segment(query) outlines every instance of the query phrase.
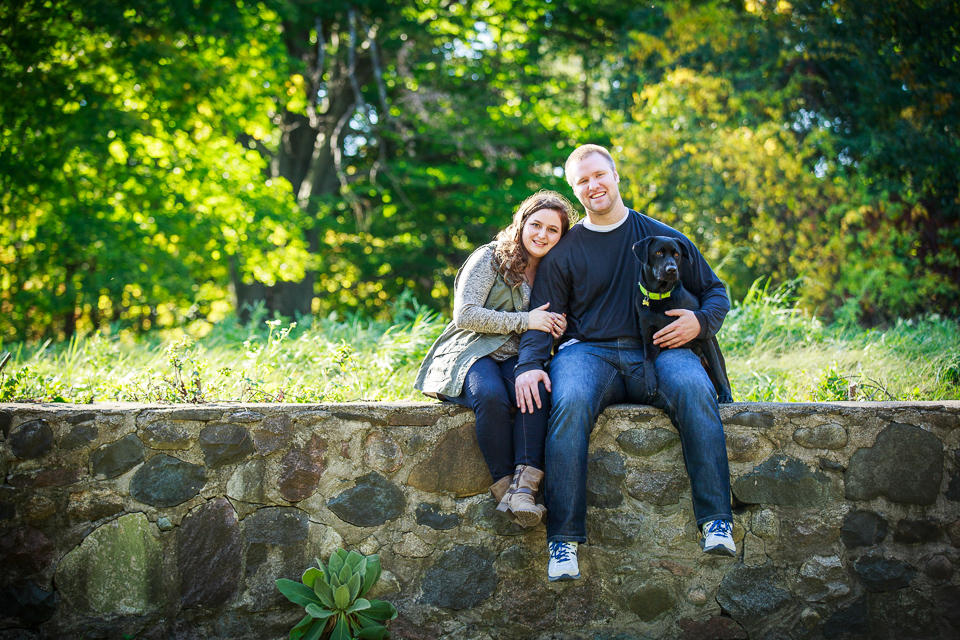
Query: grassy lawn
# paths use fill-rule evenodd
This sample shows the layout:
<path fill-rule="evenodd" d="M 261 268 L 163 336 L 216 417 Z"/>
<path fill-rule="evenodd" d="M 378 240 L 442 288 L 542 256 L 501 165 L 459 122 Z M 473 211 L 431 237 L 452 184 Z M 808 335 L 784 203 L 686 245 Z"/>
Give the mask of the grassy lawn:
<path fill-rule="evenodd" d="M 424 399 L 411 386 L 421 359 L 446 324 L 446 319 L 408 302 L 395 307 L 392 322 L 330 317 L 292 323 L 265 319 L 261 313 L 245 326 L 231 320 L 217 325 L 203 337 L 152 334 L 128 342 L 96 334 L 61 344 L 1 345 L 12 356 L 0 375 L 0 401 L 61 401 L 85 403 L 107 401 L 176 402 L 242 401 L 249 402 L 293 402 L 415 400 Z M 899 321 L 890 327 L 871 329 L 825 324 L 794 307 L 782 292 L 753 291 L 732 309 L 719 336 L 727 362 L 736 401 L 929 400 L 960 399 L 960 324 L 935 316 Z"/>

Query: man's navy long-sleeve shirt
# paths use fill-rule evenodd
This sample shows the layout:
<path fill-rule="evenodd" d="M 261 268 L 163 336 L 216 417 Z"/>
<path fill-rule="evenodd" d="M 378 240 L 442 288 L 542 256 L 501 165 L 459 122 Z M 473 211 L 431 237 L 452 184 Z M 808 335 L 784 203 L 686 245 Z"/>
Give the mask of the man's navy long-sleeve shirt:
<path fill-rule="evenodd" d="M 711 338 L 717 333 L 730 307 L 725 288 L 692 242 L 681 233 L 664 224 L 629 209 L 628 220 L 612 231 L 595 231 L 578 224 L 545 256 L 538 267 L 530 303 L 531 310 L 549 301 L 549 311 L 567 314 L 567 329 L 562 340 L 605 341 L 620 338 L 642 338 L 634 304 L 639 268 L 631 246 L 647 236 L 665 236 L 676 238 L 686 246 L 689 258 L 682 261 L 680 278 L 684 288 L 700 300 L 701 309 L 695 313 L 701 328 L 699 338 Z M 532 370 L 543 369 L 552 352 L 553 340 L 549 333 L 541 331 L 526 331 L 521 338 L 516 375 Z"/>

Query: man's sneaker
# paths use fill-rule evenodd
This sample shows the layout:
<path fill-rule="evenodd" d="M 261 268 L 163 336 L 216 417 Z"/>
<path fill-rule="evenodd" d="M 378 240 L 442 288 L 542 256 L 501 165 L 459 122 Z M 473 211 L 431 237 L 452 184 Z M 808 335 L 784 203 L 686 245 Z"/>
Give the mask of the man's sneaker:
<path fill-rule="evenodd" d="M 577 555 L 577 542 L 553 541 L 555 542 L 548 542 L 549 553 L 548 576 L 549 581 L 572 580 L 580 578 L 580 574 Z"/>
<path fill-rule="evenodd" d="M 713 520 L 704 524 L 702 528 L 702 537 L 700 543 L 703 550 L 706 553 L 725 556 L 736 556 L 736 547 L 732 535 L 732 525 L 730 521 L 724 520 Z"/>

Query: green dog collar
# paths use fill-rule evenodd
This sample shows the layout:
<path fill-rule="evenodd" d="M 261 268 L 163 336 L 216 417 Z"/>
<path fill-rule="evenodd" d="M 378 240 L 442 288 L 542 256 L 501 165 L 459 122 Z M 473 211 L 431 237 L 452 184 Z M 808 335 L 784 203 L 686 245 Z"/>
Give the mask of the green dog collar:
<path fill-rule="evenodd" d="M 638 282 L 638 286 L 641 292 L 644 296 L 643 305 L 649 306 L 649 300 L 659 300 L 666 299 L 670 297 L 671 293 L 670 291 L 660 294 L 656 293 L 652 293 L 646 290 L 641 283 Z"/>

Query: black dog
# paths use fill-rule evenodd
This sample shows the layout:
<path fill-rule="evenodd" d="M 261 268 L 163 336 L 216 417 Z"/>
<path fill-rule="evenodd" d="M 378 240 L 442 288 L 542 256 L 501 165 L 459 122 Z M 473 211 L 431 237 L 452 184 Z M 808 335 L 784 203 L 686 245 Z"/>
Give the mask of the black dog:
<path fill-rule="evenodd" d="M 645 380 L 648 394 L 653 395 L 657 389 L 654 363 L 662 348 L 653 343 L 654 334 L 674 321 L 676 317 L 664 315 L 667 310 L 679 309 L 700 310 L 699 300 L 684 288 L 679 279 L 682 261 L 690 258 L 685 247 L 677 239 L 661 236 L 650 236 L 634 244 L 633 250 L 639 260 L 638 292 L 635 303 L 639 319 L 644 347 Z M 699 355 L 717 393 L 719 403 L 729 403 L 733 401 L 725 363 L 716 337 L 709 340 L 695 339 L 684 345 Z"/>

